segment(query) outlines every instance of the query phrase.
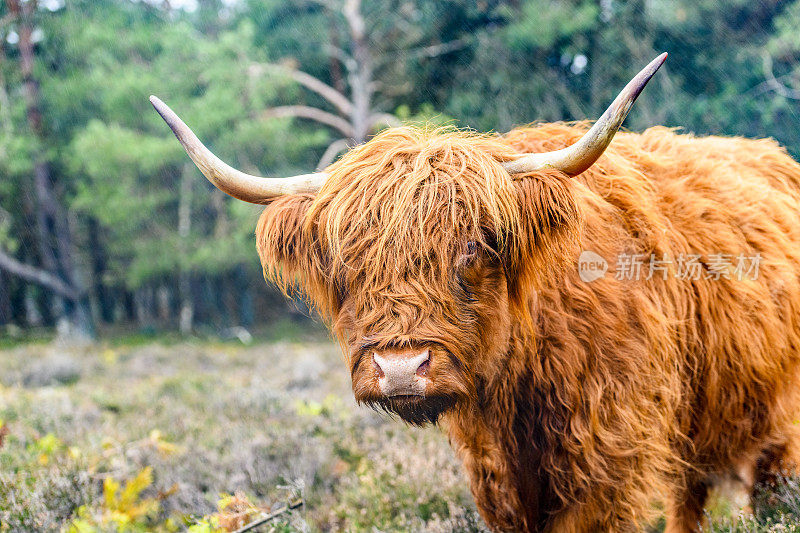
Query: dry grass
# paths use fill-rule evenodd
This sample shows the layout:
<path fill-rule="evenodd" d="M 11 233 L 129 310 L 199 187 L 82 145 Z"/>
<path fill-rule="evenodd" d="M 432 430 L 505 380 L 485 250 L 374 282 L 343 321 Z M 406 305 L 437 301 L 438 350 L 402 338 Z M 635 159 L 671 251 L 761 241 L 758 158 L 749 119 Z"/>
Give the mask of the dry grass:
<path fill-rule="evenodd" d="M 326 339 L 244 345 L 233 343 L 196 342 L 65 346 L 56 343 L 23 345 L 0 351 L 0 526 L 0 531 L 58 531 L 82 521 L 97 526 L 89 531 L 179 531 L 194 526 L 196 532 L 213 531 L 201 517 L 218 516 L 217 525 L 239 525 L 302 495 L 306 505 L 270 523 L 274 531 L 486 531 L 476 512 L 463 474 L 444 436 L 438 429 L 416 429 L 354 404 L 348 376 L 336 346 Z M 754 517 L 737 517 L 735 512 L 715 509 L 713 531 L 767 532 L 800 531 L 800 480 L 790 479 L 758 501 Z M 153 478 L 129 504 L 108 502 L 104 492 L 117 483 L 119 494 L 144 476 Z"/>
<path fill-rule="evenodd" d="M 414 429 L 354 404 L 347 374 L 335 345 L 327 340 L 307 343 L 283 342 L 246 346 L 229 343 L 181 343 L 172 345 L 106 346 L 27 345 L 0 351 L 0 420 L 8 432 L 0 451 L 0 531 L 59 530 L 76 518 L 79 507 L 96 518 L 108 510 L 103 494 L 104 479 L 127 481 L 151 466 L 153 481 L 141 494 L 141 502 L 157 502 L 157 513 L 142 513 L 130 529 L 182 529 L 215 510 L 221 494 L 241 493 L 263 510 L 282 506 L 289 497 L 303 496 L 306 506 L 283 517 L 278 525 L 286 530 L 427 531 L 481 530 L 464 477 L 443 435 L 440 431 Z"/>

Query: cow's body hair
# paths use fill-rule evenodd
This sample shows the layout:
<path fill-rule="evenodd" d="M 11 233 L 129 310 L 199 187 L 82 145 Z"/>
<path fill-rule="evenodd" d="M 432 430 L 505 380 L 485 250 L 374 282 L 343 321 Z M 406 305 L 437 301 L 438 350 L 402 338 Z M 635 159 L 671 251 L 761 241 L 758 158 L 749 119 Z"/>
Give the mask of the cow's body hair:
<path fill-rule="evenodd" d="M 585 125 L 546 124 L 493 136 L 403 128 L 390 130 L 344 156 L 328 170 L 332 177 L 316 197 L 297 195 L 278 199 L 264 211 L 257 231 L 259 252 L 267 274 L 287 289 L 297 281 L 338 335 L 348 360 L 365 336 L 377 347 L 422 341 L 440 347 L 453 365 L 439 377 L 458 402 L 440 417 L 465 466 L 480 513 L 494 530 L 563 531 L 631 531 L 650 518 L 655 500 L 665 501 L 670 531 L 695 530 L 711 479 L 733 473 L 749 485 L 788 463 L 795 452 L 800 352 L 800 167 L 774 141 L 680 135 L 665 128 L 618 134 L 602 159 L 574 180 L 554 170 L 511 178 L 499 165 L 520 153 L 553 150 L 575 143 L 586 130 Z M 673 262 L 665 279 L 616 280 L 613 261 L 622 254 L 673 258 L 718 253 L 762 257 L 758 279 L 678 279 Z M 471 289 L 471 304 L 454 296 L 453 265 L 466 240 L 474 241 L 501 265 L 480 267 L 489 276 Z M 611 273 L 591 284 L 580 281 L 576 266 L 580 249 L 593 251 L 612 262 Z M 369 395 L 357 365 L 352 368 L 355 395 Z"/>

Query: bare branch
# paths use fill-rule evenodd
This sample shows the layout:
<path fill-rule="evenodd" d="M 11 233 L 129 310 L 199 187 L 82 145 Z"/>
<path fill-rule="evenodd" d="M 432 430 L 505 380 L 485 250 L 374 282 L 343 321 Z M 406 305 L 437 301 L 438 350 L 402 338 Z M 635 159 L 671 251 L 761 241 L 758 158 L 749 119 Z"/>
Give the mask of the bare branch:
<path fill-rule="evenodd" d="M 346 52 L 340 47 L 329 44 L 325 44 L 324 49 L 328 55 L 341 62 L 349 72 L 354 71 L 357 67 L 355 60 Z"/>
<path fill-rule="evenodd" d="M 11 11 L 1 18 L 0 19 L 0 28 L 3 28 L 16 18 L 16 14 L 12 11 Z"/>
<path fill-rule="evenodd" d="M 21 12 L 21 6 L 19 0 L 7 0 L 7 4 L 10 14 L 12 18 L 20 16 Z"/>
<path fill-rule="evenodd" d="M 786 98 L 794 100 L 800 100 L 800 90 L 788 87 L 779 81 L 775 76 L 773 70 L 773 64 L 772 59 L 768 52 L 764 51 L 762 54 L 762 58 L 765 74 L 767 78 L 766 82 L 768 86 L 780 95 Z"/>
<path fill-rule="evenodd" d="M 64 297 L 73 301 L 77 300 L 79 296 L 78 292 L 48 271 L 29 265 L 22 263 L 4 252 L 0 249 L 0 267 L 10 273 L 28 281 L 43 286 Z"/>
<path fill-rule="evenodd" d="M 351 35 L 354 40 L 363 40 L 365 37 L 366 25 L 360 10 L 360 0 L 345 0 L 342 11 L 350 29 Z"/>
<path fill-rule="evenodd" d="M 320 171 L 323 170 L 331 164 L 339 153 L 349 148 L 349 139 L 340 139 L 330 144 L 325 151 L 319 161 L 316 168 Z"/>
<path fill-rule="evenodd" d="M 243 533 L 251 531 L 264 524 L 287 512 L 298 508 L 302 506 L 304 502 L 301 498 L 296 499 L 296 500 L 289 502 L 283 507 L 266 515 L 259 519 L 254 521 L 235 531 L 234 533 Z"/>
<path fill-rule="evenodd" d="M 265 110 L 260 116 L 264 119 L 287 117 L 306 118 L 331 127 L 338 130 L 344 135 L 348 137 L 353 137 L 353 129 L 351 125 L 347 120 L 328 112 L 310 106 L 296 105 L 290 106 L 281 106 Z"/>
<path fill-rule="evenodd" d="M 312 3 L 315 3 L 330 10 L 337 10 L 341 8 L 338 2 L 331 0 L 312 0 Z"/>
<path fill-rule="evenodd" d="M 432 58 L 465 48 L 473 41 L 471 39 L 461 38 L 450 41 L 433 45 L 404 50 L 400 50 L 392 54 L 387 54 L 389 57 L 402 55 L 408 58 L 417 58 L 419 57 Z"/>
<path fill-rule="evenodd" d="M 353 108 L 353 104 L 349 101 L 345 95 L 313 76 L 302 71 L 279 65 L 267 64 L 251 65 L 251 72 L 259 74 L 264 70 L 275 70 L 286 74 L 296 82 L 321 96 L 337 108 L 343 115 L 351 115 Z"/>
<path fill-rule="evenodd" d="M 386 113 L 376 113 L 370 116 L 369 121 L 370 127 L 373 128 L 377 126 L 381 126 L 385 125 L 389 127 L 397 127 L 402 125 L 402 122 L 393 115 Z"/>

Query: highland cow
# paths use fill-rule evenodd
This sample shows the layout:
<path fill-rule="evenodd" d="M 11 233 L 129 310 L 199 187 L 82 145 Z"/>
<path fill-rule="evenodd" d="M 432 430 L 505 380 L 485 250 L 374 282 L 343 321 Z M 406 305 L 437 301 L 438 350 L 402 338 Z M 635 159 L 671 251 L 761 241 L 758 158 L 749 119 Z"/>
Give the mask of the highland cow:
<path fill-rule="evenodd" d="M 350 151 L 323 172 L 285 179 L 261 178 L 236 171 L 216 158 L 160 99 L 151 99 L 200 169 L 216 186 L 239 199 L 267 205 L 257 225 L 257 248 L 267 276 L 288 292 L 299 288 L 329 322 L 343 348 L 356 400 L 393 412 L 410 424 L 441 423 L 464 464 L 479 511 L 495 531 L 627 531 L 639 529 L 663 501 L 669 531 L 696 531 L 709 489 L 721 482 L 745 491 L 790 463 L 797 428 L 800 349 L 800 168 L 775 141 L 683 135 L 663 127 L 615 135 L 633 101 L 666 57 L 657 58 L 630 83 L 591 130 L 586 124 L 542 124 L 499 135 L 409 127 L 389 129 Z M 588 283 L 576 268 L 582 250 L 609 261 L 609 272 Z M 651 266 L 635 276 L 620 270 L 625 257 L 639 258 Z M 762 258 L 758 272 L 741 275 L 736 257 Z M 696 276 L 681 275 L 690 263 Z"/>

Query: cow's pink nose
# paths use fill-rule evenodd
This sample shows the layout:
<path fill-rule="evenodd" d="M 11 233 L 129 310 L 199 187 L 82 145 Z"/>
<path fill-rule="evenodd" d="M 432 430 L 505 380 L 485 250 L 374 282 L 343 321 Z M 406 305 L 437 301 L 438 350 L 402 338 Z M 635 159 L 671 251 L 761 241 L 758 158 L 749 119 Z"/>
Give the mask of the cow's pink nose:
<path fill-rule="evenodd" d="M 373 351 L 373 361 L 379 377 L 378 382 L 381 393 L 388 396 L 424 395 L 428 380 L 427 375 L 430 364 L 430 354 L 428 349 L 422 351 L 414 350 L 386 351 L 381 354 Z"/>

